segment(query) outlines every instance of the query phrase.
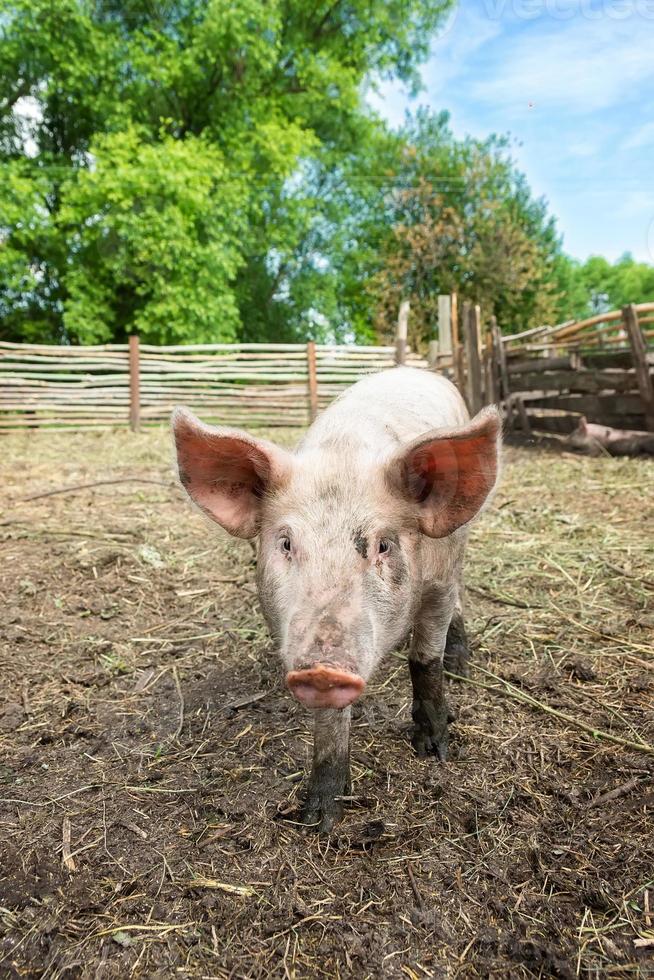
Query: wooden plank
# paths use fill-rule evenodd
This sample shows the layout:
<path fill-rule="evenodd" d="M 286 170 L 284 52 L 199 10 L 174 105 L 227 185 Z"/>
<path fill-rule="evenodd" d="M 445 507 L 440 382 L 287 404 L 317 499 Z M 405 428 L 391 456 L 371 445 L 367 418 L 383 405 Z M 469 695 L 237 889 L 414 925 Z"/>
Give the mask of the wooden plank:
<path fill-rule="evenodd" d="M 504 346 L 508 348 L 511 344 L 529 337 L 536 337 L 543 334 L 546 334 L 550 331 L 557 328 L 545 325 L 534 327 L 526 330 L 514 333 L 507 333 L 502 336 L 502 342 Z M 567 325 L 572 323 L 575 321 L 567 321 Z"/>
<path fill-rule="evenodd" d="M 315 421 L 318 411 L 318 387 L 316 361 L 316 345 L 314 341 L 308 341 L 306 350 L 307 356 L 308 380 L 309 406 L 309 417 L 311 422 Z"/>
<path fill-rule="evenodd" d="M 573 366 L 572 355 L 558 356 L 546 358 L 524 358 L 520 360 L 512 360 L 510 356 L 512 352 L 507 352 L 504 347 L 502 345 L 502 350 L 508 375 L 511 376 L 525 373 L 549 370 L 569 369 Z M 516 379 L 516 384 L 522 383 L 520 379 Z M 507 360 L 507 353 L 509 357 Z"/>
<path fill-rule="evenodd" d="M 555 433 L 566 435 L 569 434 L 576 429 L 581 416 L 580 414 L 564 412 L 555 412 L 549 413 L 534 411 L 528 411 L 528 417 L 532 430 Z"/>
<path fill-rule="evenodd" d="M 470 410 L 473 415 L 479 412 L 482 406 L 482 374 L 480 354 L 481 337 L 480 312 L 480 306 L 465 303 L 464 310 L 465 348 L 466 352 L 468 381 L 468 390 Z"/>
<path fill-rule="evenodd" d="M 512 394 L 509 398 L 512 407 L 516 410 L 523 433 L 527 437 L 531 437 L 532 431 L 528 415 L 521 395 L 517 394 Z"/>
<path fill-rule="evenodd" d="M 406 358 L 407 338 L 408 332 L 408 322 L 410 305 L 408 300 L 403 300 L 400 305 L 397 324 L 396 335 L 395 360 L 396 365 L 401 365 L 405 364 Z"/>
<path fill-rule="evenodd" d="M 654 431 L 654 387 L 648 366 L 645 340 L 638 322 L 638 314 L 634 304 L 629 304 L 623 307 L 623 316 L 630 343 L 635 371 L 647 428 L 650 432 Z"/>
<path fill-rule="evenodd" d="M 438 349 L 442 355 L 451 355 L 453 350 L 452 343 L 452 297 L 449 295 L 438 295 Z"/>
<path fill-rule="evenodd" d="M 86 345 L 82 346 L 70 345 L 50 345 L 28 344 L 17 342 L 0 341 L 0 350 L 31 351 L 35 351 L 47 353 L 52 353 L 56 355 L 74 356 L 78 353 L 83 356 L 95 352 L 109 352 L 116 351 L 128 353 L 128 344 Z"/>
<path fill-rule="evenodd" d="M 560 371 L 540 371 L 532 373 L 525 373 L 515 377 L 514 387 L 521 391 L 550 391 L 597 394 L 603 391 L 623 393 L 638 390 L 634 371 L 616 370 L 598 371 L 582 370 L 562 370 Z"/>
<path fill-rule="evenodd" d="M 129 336 L 129 376 L 130 406 L 129 417 L 131 430 L 135 432 L 139 430 L 140 420 L 140 394 L 139 337 L 135 333 Z"/>
<path fill-rule="evenodd" d="M 618 310 L 614 310 L 576 321 L 571 324 L 566 324 L 558 327 L 554 327 L 549 334 L 550 339 L 558 341 L 578 335 L 581 332 L 593 326 L 621 319 L 621 312 Z"/>
<path fill-rule="evenodd" d="M 569 394 L 565 395 L 533 396 L 523 392 L 523 398 L 528 406 L 547 408 L 554 408 L 565 411 L 577 412 L 586 415 L 589 421 L 602 421 L 602 417 L 608 415 L 616 416 L 625 415 L 642 415 L 642 403 L 638 394 L 582 395 Z"/>
<path fill-rule="evenodd" d="M 464 363 L 465 355 L 464 345 L 462 339 L 464 332 L 461 328 L 460 319 L 460 315 L 457 292 L 451 293 L 451 316 L 452 350 L 454 381 L 461 394 L 465 394 L 465 367 Z"/>
<path fill-rule="evenodd" d="M 261 344 L 257 343 L 236 343 L 232 344 L 222 343 L 209 344 L 161 345 L 152 345 L 142 344 L 143 353 L 159 353 L 180 354 L 200 352 L 266 351 L 293 351 L 303 353 L 305 344 L 299 343 L 292 344 L 274 343 Z"/>
<path fill-rule="evenodd" d="M 498 377 L 498 400 L 507 400 L 510 394 L 510 387 L 507 366 L 507 362 L 506 351 L 503 344 L 500 330 L 495 316 L 491 317 L 491 331 L 493 342 L 494 355 L 496 362 L 496 370 Z"/>
<path fill-rule="evenodd" d="M 494 344 L 491 329 L 486 332 L 486 341 L 483 354 L 484 368 L 484 396 L 486 405 L 492 404 L 496 404 L 499 400 L 498 386 L 494 353 Z"/>

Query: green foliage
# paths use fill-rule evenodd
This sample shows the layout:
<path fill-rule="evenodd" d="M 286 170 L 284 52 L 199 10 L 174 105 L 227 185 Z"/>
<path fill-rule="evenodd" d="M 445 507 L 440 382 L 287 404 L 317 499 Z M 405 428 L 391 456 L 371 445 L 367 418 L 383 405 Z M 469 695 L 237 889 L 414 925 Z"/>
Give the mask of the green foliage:
<path fill-rule="evenodd" d="M 319 3 L 302 0 L 161 0 L 0 0 L 0 331 L 3 337 L 82 341 L 118 339 L 137 329 L 149 340 L 223 340 L 240 336 L 275 337 L 319 331 L 336 313 L 334 292 L 315 248 L 324 246 L 337 212 L 321 181 L 338 163 L 355 156 L 373 128 L 361 97 L 362 84 L 396 76 L 415 86 L 419 61 L 427 55 L 429 40 L 452 0 L 353 0 Z"/>
<path fill-rule="evenodd" d="M 576 263 L 573 268 L 572 275 L 575 292 L 575 313 L 581 317 L 619 308 L 629 303 L 640 303 L 652 301 L 654 297 L 654 266 L 636 261 L 627 253 L 612 264 L 601 256 L 591 256 L 584 264 Z"/>
<path fill-rule="evenodd" d="M 157 144 L 144 143 L 135 128 L 101 137 L 92 146 L 94 168 L 79 171 L 76 180 L 67 183 L 57 221 L 75 261 L 66 276 L 67 298 L 64 311 L 66 336 L 87 343 L 124 339 L 127 333 L 136 330 L 147 343 L 169 343 L 177 340 L 229 342 L 236 339 L 239 315 L 231 284 L 243 259 L 237 244 L 246 237 L 247 188 L 241 178 L 232 178 L 219 148 L 191 135 L 182 140 L 165 137 Z"/>

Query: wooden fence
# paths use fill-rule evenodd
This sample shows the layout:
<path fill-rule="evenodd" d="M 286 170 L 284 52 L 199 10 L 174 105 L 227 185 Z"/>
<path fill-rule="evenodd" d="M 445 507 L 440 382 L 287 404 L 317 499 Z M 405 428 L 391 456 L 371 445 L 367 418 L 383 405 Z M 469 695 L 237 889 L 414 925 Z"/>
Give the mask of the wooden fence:
<path fill-rule="evenodd" d="M 582 414 L 590 421 L 620 428 L 654 431 L 654 397 L 652 375 L 654 364 L 654 303 L 635 304 L 579 321 L 570 321 L 553 327 L 545 326 L 519 333 L 502 335 L 493 317 L 483 330 L 480 306 L 464 303 L 459 317 L 455 297 L 443 296 L 439 304 L 439 337 L 430 344 L 429 364 L 449 374 L 465 394 L 471 411 L 475 412 L 485 404 L 498 403 L 504 407 L 508 428 L 518 425 L 527 435 L 533 430 L 568 433 L 576 427 Z"/>
<path fill-rule="evenodd" d="M 130 423 L 133 429 L 167 420 L 175 404 L 186 404 L 205 420 L 238 426 L 304 426 L 342 390 L 364 375 L 402 363 L 425 367 L 426 361 L 401 346 L 375 346 L 296 344 L 266 344 L 159 346 L 141 344 L 135 336 L 126 344 L 79 347 L 0 343 L 0 430 L 42 427 L 92 428 Z"/>
<path fill-rule="evenodd" d="M 501 352 L 505 367 L 505 391 L 503 395 L 510 418 L 515 408 L 522 428 L 567 433 L 575 428 L 581 415 L 591 421 L 618 428 L 654 431 L 654 389 L 652 379 L 654 364 L 653 336 L 654 302 L 630 306 L 583 320 L 540 329 L 502 338 Z"/>
<path fill-rule="evenodd" d="M 464 302 L 459 313 L 456 295 L 439 297 L 438 339 L 431 342 L 427 362 L 407 349 L 408 303 L 401 303 L 395 346 L 373 346 L 298 344 L 227 344 L 168 346 L 141 345 L 134 335 L 127 344 L 90 347 L 63 347 L 0 343 L 0 430 L 49 426 L 83 428 L 131 423 L 132 428 L 166 421 L 174 404 L 186 404 L 206 420 L 239 426 L 305 426 L 341 392 L 365 374 L 405 363 L 444 371 L 459 385 L 473 414 L 485 404 L 496 403 L 503 405 L 509 429 L 517 424 L 528 434 L 533 429 L 566 433 L 575 428 L 580 417 L 615 427 L 654 431 L 653 350 L 654 302 L 626 307 L 583 320 L 503 336 L 493 317 L 484 326 L 480 307 Z"/>

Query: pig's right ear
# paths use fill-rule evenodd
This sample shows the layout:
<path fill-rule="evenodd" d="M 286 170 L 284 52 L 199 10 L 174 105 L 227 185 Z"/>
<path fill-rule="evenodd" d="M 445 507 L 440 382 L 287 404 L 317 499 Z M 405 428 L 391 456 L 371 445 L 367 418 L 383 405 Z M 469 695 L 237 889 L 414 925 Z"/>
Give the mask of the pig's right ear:
<path fill-rule="evenodd" d="M 292 459 L 290 454 L 268 441 L 255 438 L 240 430 L 204 424 L 185 408 L 178 408 L 173 412 L 172 423 L 176 447 L 180 481 L 193 501 L 212 519 L 234 536 L 246 538 L 254 536 L 258 532 L 262 500 L 265 495 L 285 483 L 291 473 Z"/>

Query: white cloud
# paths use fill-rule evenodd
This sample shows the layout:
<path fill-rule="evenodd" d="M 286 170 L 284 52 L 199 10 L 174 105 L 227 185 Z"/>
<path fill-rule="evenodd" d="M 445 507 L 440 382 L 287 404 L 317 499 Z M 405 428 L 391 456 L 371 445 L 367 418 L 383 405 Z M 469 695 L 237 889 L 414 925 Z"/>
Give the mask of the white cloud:
<path fill-rule="evenodd" d="M 470 86 L 469 95 L 485 104 L 510 110 L 524 107 L 529 101 L 543 108 L 559 110 L 580 115 L 612 107 L 629 98 L 635 87 L 654 79 L 654 62 L 651 46 L 643 42 L 643 23 L 637 18 L 621 22 L 610 19 L 591 21 L 581 16 L 568 21 L 555 20 L 543 30 L 543 18 L 527 23 L 503 38 L 502 51 Z M 480 66 L 470 65 L 469 69 L 479 71 Z"/>
<path fill-rule="evenodd" d="M 624 144 L 624 148 L 629 149 L 636 149 L 644 147 L 650 147 L 654 146 L 654 121 L 644 124 L 634 131 L 628 138 Z"/>

